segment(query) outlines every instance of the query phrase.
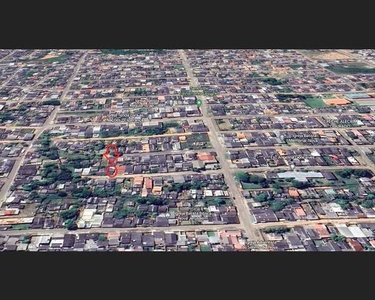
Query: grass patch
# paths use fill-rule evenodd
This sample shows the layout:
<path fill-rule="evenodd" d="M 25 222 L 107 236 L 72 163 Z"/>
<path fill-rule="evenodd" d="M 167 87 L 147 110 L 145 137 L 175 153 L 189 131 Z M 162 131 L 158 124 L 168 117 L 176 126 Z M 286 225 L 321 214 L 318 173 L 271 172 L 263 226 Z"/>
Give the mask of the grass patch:
<path fill-rule="evenodd" d="M 54 62 L 59 62 L 63 63 L 64 62 L 68 59 L 70 55 L 66 54 L 63 54 L 57 57 L 54 57 L 46 59 L 40 59 L 37 61 L 43 63 L 47 64 L 50 64 Z"/>
<path fill-rule="evenodd" d="M 318 98 L 308 98 L 304 99 L 304 102 L 309 106 L 312 108 L 318 108 L 325 107 L 327 106 L 322 99 Z"/>
<path fill-rule="evenodd" d="M 221 131 L 231 130 L 232 129 L 232 125 L 230 123 L 227 119 L 223 120 L 225 119 L 220 119 L 218 120 L 217 118 L 216 122 L 218 126 Z"/>
<path fill-rule="evenodd" d="M 375 68 L 368 67 L 368 66 L 364 64 L 354 63 L 353 64 L 337 65 L 333 65 L 326 68 L 329 69 L 329 70 L 338 74 L 356 74 L 360 73 L 365 74 L 375 74 Z"/>
<path fill-rule="evenodd" d="M 353 175 L 349 178 L 346 178 L 342 177 L 335 172 L 334 173 L 340 182 L 340 186 L 341 184 L 345 189 L 349 189 L 355 193 L 359 193 L 358 192 L 359 183 L 358 182 Z"/>
<path fill-rule="evenodd" d="M 245 189 L 258 189 L 262 188 L 262 186 L 258 184 L 250 183 L 240 183 L 242 184 L 242 188 Z"/>
<path fill-rule="evenodd" d="M 13 225 L 12 224 L 11 229 L 16 230 L 25 230 L 29 229 L 31 225 L 29 224 L 19 224 L 17 225 Z"/>

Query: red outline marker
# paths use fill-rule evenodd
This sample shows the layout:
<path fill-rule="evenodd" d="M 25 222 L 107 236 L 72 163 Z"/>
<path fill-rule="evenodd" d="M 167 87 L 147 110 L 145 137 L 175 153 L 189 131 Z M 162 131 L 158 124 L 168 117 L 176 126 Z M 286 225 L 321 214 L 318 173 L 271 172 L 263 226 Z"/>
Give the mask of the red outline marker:
<path fill-rule="evenodd" d="M 104 158 L 108 161 L 108 165 L 105 169 L 105 172 L 108 177 L 113 178 L 117 176 L 118 174 L 118 168 L 116 165 L 116 163 L 120 154 L 117 149 L 117 145 L 115 144 L 107 144 L 106 147 L 106 151 L 103 155 Z M 114 156 L 115 157 L 110 157 L 111 152 L 111 148 L 113 148 Z M 114 168 L 114 173 L 112 174 L 110 173 L 110 169 L 113 168 Z"/>
<path fill-rule="evenodd" d="M 105 172 L 108 177 L 113 178 L 117 176 L 118 174 L 118 167 L 115 165 L 109 165 L 105 168 Z M 110 169 L 113 168 L 114 168 L 114 173 L 112 174 L 110 174 Z"/>

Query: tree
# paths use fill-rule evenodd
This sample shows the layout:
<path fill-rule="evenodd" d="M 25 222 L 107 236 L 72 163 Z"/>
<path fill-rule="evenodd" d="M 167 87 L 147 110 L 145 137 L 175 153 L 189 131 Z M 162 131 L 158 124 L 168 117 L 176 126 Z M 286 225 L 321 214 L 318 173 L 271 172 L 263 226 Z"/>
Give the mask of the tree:
<path fill-rule="evenodd" d="M 174 128 L 181 127 L 181 125 L 177 122 L 167 122 L 163 124 L 163 127 L 166 128 Z"/>
<path fill-rule="evenodd" d="M 290 231 L 290 228 L 284 227 L 270 227 L 272 228 L 267 228 L 263 230 L 266 233 L 272 233 L 279 234 L 286 233 Z"/>
<path fill-rule="evenodd" d="M 370 208 L 374 207 L 374 201 L 372 200 L 365 200 L 365 201 L 361 203 L 361 207 L 362 206 L 365 208 Z"/>
<path fill-rule="evenodd" d="M 29 196 L 29 199 L 34 200 L 36 200 L 40 198 L 39 194 L 34 190 L 32 191 L 31 192 Z"/>
<path fill-rule="evenodd" d="M 99 241 L 103 242 L 107 240 L 107 235 L 105 234 L 99 234 L 98 238 L 98 242 Z"/>
<path fill-rule="evenodd" d="M 61 190 L 59 191 L 58 192 L 58 196 L 62 197 L 66 197 L 67 195 L 67 193 L 65 191 Z"/>
<path fill-rule="evenodd" d="M 75 197 L 80 198 L 88 198 L 92 196 L 92 193 L 88 187 L 85 187 L 81 188 L 77 188 L 72 191 L 72 195 Z"/>
<path fill-rule="evenodd" d="M 346 178 L 350 178 L 353 172 L 353 170 L 349 169 L 345 169 L 343 170 L 337 171 L 337 174 L 341 177 Z"/>
<path fill-rule="evenodd" d="M 238 172 L 237 174 L 236 172 L 236 176 L 235 174 L 237 180 L 240 182 L 247 182 L 245 183 L 249 182 L 249 174 L 245 172 Z"/>
<path fill-rule="evenodd" d="M 24 235 L 22 241 L 23 244 L 29 244 L 31 240 L 32 236 L 30 235 Z"/>
<path fill-rule="evenodd" d="M 57 175 L 56 180 L 61 181 L 71 181 L 72 179 L 72 172 L 68 169 L 66 167 L 62 166 L 59 174 Z"/>
<path fill-rule="evenodd" d="M 60 217 L 65 220 L 70 219 L 71 219 L 75 218 L 78 212 L 78 209 L 74 208 L 73 209 L 67 210 L 64 211 L 60 213 Z"/>
<path fill-rule="evenodd" d="M 268 196 L 266 193 L 260 193 L 259 195 L 255 196 L 254 200 L 257 202 L 263 202 L 267 201 L 269 197 Z"/>
<path fill-rule="evenodd" d="M 49 100 L 41 102 L 42 105 L 52 105 L 57 106 L 61 104 L 59 100 Z"/>
<path fill-rule="evenodd" d="M 345 242 L 346 240 L 346 238 L 344 236 L 340 235 L 338 235 L 333 233 L 331 234 L 330 235 L 331 239 L 336 242 Z"/>
<path fill-rule="evenodd" d="M 135 199 L 135 203 L 136 202 L 139 204 L 146 204 L 147 203 L 147 199 L 142 197 L 138 197 L 140 198 Z"/>
<path fill-rule="evenodd" d="M 248 179 L 250 183 L 258 184 L 259 183 L 265 182 L 267 180 L 263 177 L 262 177 L 255 175 L 250 175 L 249 179 Z"/>
<path fill-rule="evenodd" d="M 366 198 L 367 200 L 371 200 L 375 199 L 375 195 L 373 194 L 368 194 Z"/>
<path fill-rule="evenodd" d="M 292 182 L 291 182 L 293 186 L 294 187 L 299 189 L 303 189 L 308 187 L 311 185 L 307 182 L 303 182 L 296 180 L 292 180 Z"/>
<path fill-rule="evenodd" d="M 147 197 L 146 199 L 146 203 L 149 204 L 157 205 L 161 205 L 165 204 L 165 202 L 162 198 L 156 197 Z"/>
<path fill-rule="evenodd" d="M 340 205 L 342 209 L 346 210 L 350 208 L 350 205 L 349 200 L 343 199 L 339 199 L 335 200 L 336 203 Z"/>
<path fill-rule="evenodd" d="M 66 229 L 70 230 L 74 230 L 77 229 L 77 225 L 75 221 L 72 219 L 67 219 L 64 223 L 64 227 L 65 225 Z"/>
<path fill-rule="evenodd" d="M 99 188 L 101 189 L 94 189 L 93 192 L 93 196 L 96 197 L 102 198 L 107 196 L 106 190 L 103 188 Z"/>
<path fill-rule="evenodd" d="M 278 202 L 273 202 L 271 205 L 272 210 L 276 211 L 280 211 L 284 209 L 287 205 L 287 203 L 283 201 L 276 201 Z"/>
<path fill-rule="evenodd" d="M 365 177 L 369 178 L 373 177 L 373 175 L 369 170 L 363 169 L 354 169 L 356 170 L 351 170 L 353 171 L 353 175 L 355 175 L 357 177 Z"/>

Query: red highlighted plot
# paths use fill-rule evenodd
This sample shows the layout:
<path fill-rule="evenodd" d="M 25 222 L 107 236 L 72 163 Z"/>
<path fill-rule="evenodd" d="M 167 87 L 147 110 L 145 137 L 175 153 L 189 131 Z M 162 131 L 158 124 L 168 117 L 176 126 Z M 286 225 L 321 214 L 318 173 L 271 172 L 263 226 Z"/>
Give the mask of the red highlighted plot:
<path fill-rule="evenodd" d="M 118 167 L 115 165 L 109 165 L 105 168 L 105 172 L 106 174 L 109 178 L 113 178 L 117 176 L 118 172 Z M 113 172 L 111 171 L 114 170 Z"/>
<path fill-rule="evenodd" d="M 119 156 L 120 156 L 119 152 L 118 152 L 116 144 L 109 144 L 107 145 L 106 146 L 106 151 L 103 155 L 106 160 L 108 161 L 108 165 L 105 169 L 105 172 L 108 177 L 113 178 L 117 176 L 118 172 L 118 168 L 116 164 L 117 161 Z"/>

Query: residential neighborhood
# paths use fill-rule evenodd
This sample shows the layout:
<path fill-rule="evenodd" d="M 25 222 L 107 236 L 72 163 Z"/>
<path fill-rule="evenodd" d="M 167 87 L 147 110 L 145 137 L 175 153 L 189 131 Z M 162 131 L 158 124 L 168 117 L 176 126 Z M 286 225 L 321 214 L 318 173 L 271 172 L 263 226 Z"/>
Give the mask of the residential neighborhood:
<path fill-rule="evenodd" d="M 213 251 L 375 251 L 375 50 L 211 49 L 86 49 L 80 50 L 58 49 L 0 50 L 0 251 Z"/>

